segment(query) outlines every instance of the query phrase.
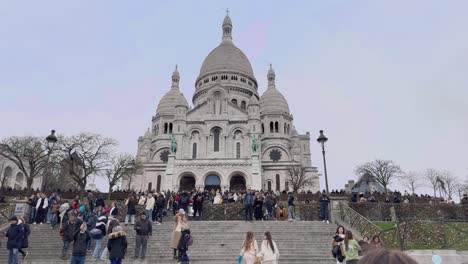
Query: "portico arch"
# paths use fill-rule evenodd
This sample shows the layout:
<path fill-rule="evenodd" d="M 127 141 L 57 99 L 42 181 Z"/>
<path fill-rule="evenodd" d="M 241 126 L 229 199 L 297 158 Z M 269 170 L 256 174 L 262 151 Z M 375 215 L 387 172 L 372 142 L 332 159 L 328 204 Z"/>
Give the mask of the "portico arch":
<path fill-rule="evenodd" d="M 186 173 L 188 174 L 185 174 L 181 175 L 179 182 L 179 191 L 185 191 L 189 192 L 194 190 L 195 188 L 196 183 L 196 179 L 195 175 Z"/>
<path fill-rule="evenodd" d="M 212 190 L 220 190 L 221 192 L 221 178 L 216 174 L 210 174 L 205 177 L 204 185 L 205 190 L 211 191 Z"/>
<path fill-rule="evenodd" d="M 238 171 L 236 171 L 231 174 L 229 178 L 229 189 L 232 191 L 239 191 L 246 190 L 247 188 L 247 178 L 245 173 Z"/>

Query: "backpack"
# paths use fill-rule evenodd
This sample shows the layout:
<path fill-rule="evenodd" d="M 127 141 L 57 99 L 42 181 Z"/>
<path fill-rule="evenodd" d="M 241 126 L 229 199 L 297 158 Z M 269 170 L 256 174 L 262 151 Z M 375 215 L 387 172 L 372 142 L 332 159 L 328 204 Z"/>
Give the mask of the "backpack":
<path fill-rule="evenodd" d="M 94 239 L 102 239 L 103 237 L 102 230 L 99 229 L 95 227 L 96 228 L 94 228 L 89 232 L 91 237 Z"/>

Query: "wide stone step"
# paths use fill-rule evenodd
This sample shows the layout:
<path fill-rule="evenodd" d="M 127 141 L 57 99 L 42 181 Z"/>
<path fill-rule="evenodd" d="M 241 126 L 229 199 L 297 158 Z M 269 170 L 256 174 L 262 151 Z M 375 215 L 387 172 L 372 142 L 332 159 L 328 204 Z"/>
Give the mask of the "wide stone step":
<path fill-rule="evenodd" d="M 235 264 L 243 240 L 247 231 L 253 231 L 260 247 L 264 231 L 270 231 L 279 248 L 281 254 L 280 263 L 295 264 L 304 264 L 308 263 L 329 264 L 334 263 L 330 253 L 330 245 L 331 237 L 337 227 L 319 222 L 282 222 L 264 221 L 255 222 L 233 221 L 225 222 L 221 221 L 215 222 L 208 222 L 194 221 L 189 223 L 195 243 L 190 248 L 188 253 L 192 264 Z M 129 243 L 126 263 L 141 263 L 174 264 L 172 257 L 173 252 L 169 247 L 174 222 L 167 221 L 160 225 L 153 225 L 153 234 L 148 243 L 148 252 L 145 261 L 132 259 L 135 245 L 135 232 L 130 225 L 123 228 L 128 234 L 127 238 Z M 31 234 L 29 238 L 30 249 L 28 249 L 29 255 L 27 260 L 20 263 L 39 263 L 56 264 L 69 263 L 69 261 L 61 261 L 59 257 L 62 245 L 63 245 L 57 229 L 51 230 L 48 225 L 31 225 Z M 7 254 L 0 254 L 0 263 L 6 263 Z M 87 255 L 87 263 L 91 261 L 91 255 Z M 97 263 L 107 263 L 103 261 Z"/>

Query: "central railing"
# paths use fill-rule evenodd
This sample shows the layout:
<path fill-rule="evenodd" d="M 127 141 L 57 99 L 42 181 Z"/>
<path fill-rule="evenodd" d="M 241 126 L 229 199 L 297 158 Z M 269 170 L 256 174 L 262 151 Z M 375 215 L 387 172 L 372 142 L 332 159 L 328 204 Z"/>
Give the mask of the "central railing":
<path fill-rule="evenodd" d="M 367 236 L 371 239 L 376 235 L 380 237 L 383 240 L 387 247 L 394 248 L 401 248 L 399 241 L 398 234 L 398 226 L 396 223 L 394 228 L 384 230 L 376 225 L 371 221 L 363 216 L 347 205 L 342 202 L 339 202 L 339 219 L 350 227 L 358 232 L 363 236 Z"/>

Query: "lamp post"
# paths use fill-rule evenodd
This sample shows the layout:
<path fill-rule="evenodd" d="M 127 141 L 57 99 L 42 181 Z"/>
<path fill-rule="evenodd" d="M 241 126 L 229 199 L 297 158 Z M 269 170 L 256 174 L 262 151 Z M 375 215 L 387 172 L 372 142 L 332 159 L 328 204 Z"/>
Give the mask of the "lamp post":
<path fill-rule="evenodd" d="M 320 134 L 318 138 L 317 137 L 317 142 L 322 146 L 322 150 L 324 167 L 325 178 L 326 188 L 326 193 L 329 194 L 328 180 L 327 173 L 326 161 L 325 154 L 325 144 L 328 140 L 328 138 L 323 134 L 323 130 L 319 130 Z"/>

